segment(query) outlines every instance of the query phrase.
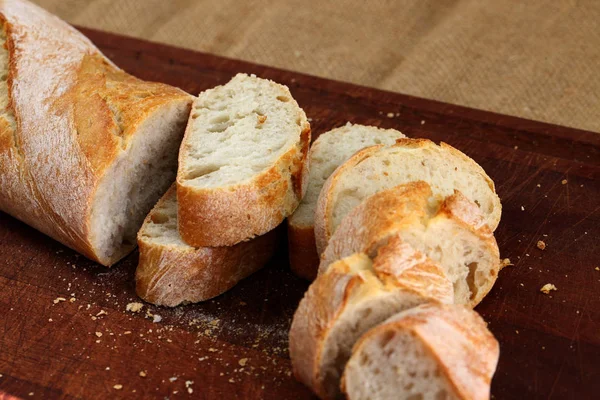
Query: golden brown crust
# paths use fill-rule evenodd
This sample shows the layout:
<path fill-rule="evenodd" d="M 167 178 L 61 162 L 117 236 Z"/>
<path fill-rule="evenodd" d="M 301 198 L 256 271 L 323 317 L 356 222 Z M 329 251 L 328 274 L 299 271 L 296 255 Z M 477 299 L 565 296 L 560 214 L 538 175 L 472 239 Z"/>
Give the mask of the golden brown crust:
<path fill-rule="evenodd" d="M 297 276 L 307 280 L 312 281 L 316 278 L 320 261 L 316 249 L 314 231 L 312 226 L 307 227 L 297 226 L 290 224 L 288 219 L 287 227 L 288 239 L 288 249 L 290 268 Z"/>
<path fill-rule="evenodd" d="M 90 212 L 96 188 L 103 176 L 104 167 L 114 161 L 114 142 L 111 137 L 114 127 L 106 108 L 94 95 L 86 101 L 77 95 L 77 87 L 90 93 L 106 89 L 113 97 L 123 100 L 114 106 L 120 112 L 136 114 L 138 122 L 156 109 L 143 104 L 127 104 L 128 90 L 147 84 L 128 76 L 110 63 L 90 41 L 69 25 L 29 2 L 13 0 L 0 3 L 0 19 L 2 23 L 10 58 L 8 77 L 9 110 L 14 114 L 17 129 L 8 129 L 4 124 L 0 136 L 0 208 L 91 259 L 109 265 L 118 260 L 101 260 L 91 241 Z M 107 70 L 130 82 L 126 87 L 110 89 L 102 88 L 94 75 L 88 74 L 88 67 L 96 65 L 99 60 Z M 177 102 L 189 103 L 192 97 L 179 90 L 171 88 L 163 93 L 157 90 L 156 104 L 168 105 Z M 131 128 L 131 135 L 135 134 L 135 123 Z M 77 136 L 79 128 L 83 136 Z"/>
<path fill-rule="evenodd" d="M 180 233 L 185 242 L 195 247 L 210 246 L 229 246 L 265 233 L 273 229 L 295 210 L 301 200 L 307 176 L 307 154 L 310 137 L 310 127 L 307 121 L 304 121 L 298 144 L 285 153 L 272 167 L 258 175 L 247 184 L 239 184 L 231 188 L 198 189 L 183 183 L 181 177 L 177 177 L 177 193 L 179 205 L 179 227 Z"/>
<path fill-rule="evenodd" d="M 353 354 L 359 354 L 364 345 L 375 338 L 390 332 L 410 332 L 429 350 L 430 356 L 436 360 L 449 385 L 453 388 L 456 398 L 464 400 L 489 400 L 491 380 L 496 368 L 499 356 L 499 343 L 488 329 L 484 320 L 474 311 L 465 306 L 430 303 L 402 312 L 364 334 L 354 347 Z M 345 377 L 342 377 L 342 390 L 345 386 Z"/>
<path fill-rule="evenodd" d="M 186 246 L 158 245 L 140 238 L 138 242 L 140 255 L 136 275 L 136 294 L 147 302 L 158 305 L 173 307 L 181 304 L 199 302 L 218 296 L 233 287 L 240 281 L 263 267 L 271 257 L 275 249 L 277 241 L 276 230 L 231 247 L 199 248 L 190 248 Z"/>
<path fill-rule="evenodd" d="M 325 378 L 321 366 L 325 343 L 329 334 L 342 315 L 353 303 L 386 292 L 401 292 L 414 296 L 413 300 L 453 302 L 452 284 L 447 280 L 441 267 L 411 247 L 402 242 L 401 237 L 394 237 L 378 250 L 373 262 L 366 254 L 358 253 L 333 263 L 326 272 L 318 276 L 309 288 L 295 313 L 290 332 L 290 354 L 293 370 L 297 379 L 314 390 L 322 398 L 330 398 L 331 388 L 325 387 Z M 359 270 L 356 266 L 365 263 L 371 264 L 372 268 Z"/>
<path fill-rule="evenodd" d="M 364 252 L 373 257 L 379 245 L 386 241 L 389 235 L 413 224 L 420 224 L 422 219 L 427 216 L 427 204 L 432 193 L 429 185 L 424 182 L 420 181 L 397 186 L 391 189 L 382 191 L 366 199 L 349 213 L 338 227 L 322 254 L 318 273 L 324 272 L 332 262 L 356 252 Z"/>

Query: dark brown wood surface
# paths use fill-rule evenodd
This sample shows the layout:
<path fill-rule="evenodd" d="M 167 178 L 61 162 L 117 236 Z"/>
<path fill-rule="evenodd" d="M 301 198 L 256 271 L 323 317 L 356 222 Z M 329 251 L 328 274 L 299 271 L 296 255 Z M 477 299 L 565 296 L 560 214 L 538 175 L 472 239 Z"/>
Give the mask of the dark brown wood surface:
<path fill-rule="evenodd" d="M 409 136 L 448 142 L 478 161 L 494 180 L 503 203 L 503 218 L 496 235 L 502 254 L 515 264 L 504 269 L 490 295 L 477 308 L 501 344 L 501 356 L 491 391 L 495 399 L 597 399 L 600 392 L 600 140 L 600 134 L 559 127 L 371 89 L 88 30 L 82 30 L 118 65 L 141 78 L 169 83 L 194 94 L 227 81 L 237 72 L 248 72 L 286 84 L 312 121 L 314 136 L 347 121 L 399 129 Z M 266 268 L 211 302 L 172 309 L 147 306 L 139 313 L 126 312 L 126 305 L 136 300 L 133 277 L 137 261 L 137 252 L 111 269 L 100 267 L 7 215 L 0 212 L 0 394 L 39 399 L 176 398 L 217 399 L 312 399 L 310 392 L 292 378 L 287 351 L 287 331 L 293 312 L 308 284 L 289 273 L 283 229 L 281 250 Z M 544 295 L 539 288 L 550 282 L 559 290 Z M 540 239 L 547 244 L 543 251 L 535 246 Z M 163 319 L 157 324 L 146 311 Z"/>

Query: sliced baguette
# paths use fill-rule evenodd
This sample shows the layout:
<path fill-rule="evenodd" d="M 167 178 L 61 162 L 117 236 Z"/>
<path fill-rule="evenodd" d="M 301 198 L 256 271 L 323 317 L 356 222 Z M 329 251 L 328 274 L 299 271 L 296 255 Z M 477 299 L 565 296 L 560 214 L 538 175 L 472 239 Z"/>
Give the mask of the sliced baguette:
<path fill-rule="evenodd" d="M 179 230 L 184 242 L 196 247 L 232 245 L 272 230 L 296 209 L 306 189 L 305 183 L 308 173 L 307 155 L 310 141 L 310 127 L 304 112 L 292 97 L 287 87 L 271 81 L 239 73 L 229 83 L 201 93 L 194 103 L 180 152 L 177 179 Z"/>
<path fill-rule="evenodd" d="M 382 145 L 374 146 L 360 151 L 343 164 L 329 177 L 320 194 L 315 215 L 315 235 L 318 253 L 322 253 L 335 230 L 345 215 L 361 202 L 365 198 L 379 191 L 409 182 L 421 180 L 426 181 L 431 187 L 435 195 L 450 196 L 456 189 L 479 206 L 489 227 L 494 231 L 499 223 L 501 212 L 501 205 L 492 181 L 478 164 L 459 151 L 444 143 L 438 145 L 426 139 L 399 139 L 395 145 L 388 147 Z"/>
<path fill-rule="evenodd" d="M 358 253 L 338 261 L 312 283 L 295 313 L 290 332 L 290 354 L 294 373 L 297 379 L 308 386 L 323 399 L 340 398 L 340 378 L 354 343 L 364 332 L 400 311 L 428 301 L 453 302 L 452 284 L 447 280 L 440 266 L 403 242 L 399 237 L 389 239 L 387 244 L 379 248 L 374 260 L 365 254 Z"/>
<path fill-rule="evenodd" d="M 364 334 L 355 345 L 350 358 L 345 368 L 342 380 L 342 389 L 350 400 L 388 399 L 457 400 L 487 400 L 490 396 L 490 385 L 499 357 L 499 345 L 480 316 L 475 312 L 463 306 L 435 304 L 429 303 L 400 313 Z"/>
<path fill-rule="evenodd" d="M 321 273 L 327 269 L 331 263 L 358 252 L 374 255 L 379 247 L 387 242 L 388 238 L 399 236 L 407 243 L 439 264 L 453 283 L 455 302 L 473 307 L 478 304 L 491 289 L 497 278 L 500 267 L 499 249 L 492 233 L 485 223 L 478 207 L 458 191 L 445 198 L 434 196 L 430 187 L 426 182 L 418 181 L 381 191 L 367 198 L 348 213 L 337 228 L 322 256 L 320 268 Z"/>
<path fill-rule="evenodd" d="M 135 248 L 135 236 L 145 216 L 175 178 L 177 167 L 177 149 L 182 138 L 193 97 L 179 89 L 163 84 L 142 81 L 124 72 L 107 59 L 86 37 L 63 21 L 28 1 L 12 0 L 0 2 L 0 67 L 3 77 L 0 81 L 0 210 L 8 213 L 89 258 L 107 266 L 112 265 Z"/>
<path fill-rule="evenodd" d="M 378 144 L 393 145 L 397 139 L 405 137 L 402 133 L 393 129 L 383 129 L 375 127 L 347 123 L 346 125 L 321 134 L 312 144 L 309 155 L 310 161 L 310 169 L 306 193 L 295 212 L 287 218 L 290 267 L 295 274 L 305 279 L 312 280 L 316 277 L 319 263 L 319 257 L 316 250 L 314 231 L 314 214 L 320 191 L 327 178 L 332 174 L 335 169 L 360 149 Z"/>
<path fill-rule="evenodd" d="M 136 275 L 136 290 L 138 295 L 146 301 L 157 305 L 173 307 L 182 304 L 203 301 L 222 294 L 243 279 L 262 267 L 273 254 L 277 240 L 275 231 L 271 231 L 266 234 L 230 247 L 207 247 L 193 248 L 182 241 L 177 228 L 177 202 L 174 184 L 150 212 L 138 234 L 138 242 L 140 255 Z"/>

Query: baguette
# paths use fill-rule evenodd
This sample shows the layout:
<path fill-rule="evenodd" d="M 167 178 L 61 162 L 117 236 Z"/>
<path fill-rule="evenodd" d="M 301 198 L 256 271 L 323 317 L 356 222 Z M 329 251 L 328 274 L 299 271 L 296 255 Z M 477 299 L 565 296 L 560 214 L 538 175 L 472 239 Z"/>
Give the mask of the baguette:
<path fill-rule="evenodd" d="M 184 241 L 193 246 L 225 246 L 232 245 L 272 230 L 296 209 L 306 189 L 305 183 L 308 173 L 307 155 L 310 141 L 310 127 L 304 112 L 292 97 L 288 88 L 267 80 L 239 73 L 227 84 L 201 93 L 195 102 L 180 150 L 177 183 L 179 230 Z"/>
<path fill-rule="evenodd" d="M 83 35 L 61 20 L 29 2 L 21 0 L 0 1 L 0 67 L 3 76 L 0 86 L 0 209 L 89 258 L 109 267 L 135 248 L 135 236 L 145 216 L 176 176 L 177 148 L 182 138 L 192 99 L 189 94 L 164 84 L 144 82 L 129 75 L 115 66 Z"/>
<path fill-rule="evenodd" d="M 277 239 L 275 231 L 271 231 L 264 235 L 231 247 L 207 247 L 193 248 L 182 241 L 177 229 L 177 206 L 176 189 L 174 185 L 159 201 L 147 217 L 138 234 L 138 242 L 140 255 L 136 275 L 136 289 L 138 296 L 148 302 L 158 305 L 173 307 L 182 304 L 204 301 L 222 294 L 243 279 L 261 268 L 270 258 L 274 252 Z"/>
<path fill-rule="evenodd" d="M 334 263 L 327 271 L 316 278 L 302 300 L 294 316 L 290 331 L 289 344 L 293 370 L 297 379 L 309 387 L 323 399 L 340 398 L 340 378 L 354 343 L 364 332 L 400 311 L 428 301 L 453 302 L 453 292 L 451 283 L 445 276 L 440 266 L 402 241 L 400 237 L 389 238 L 387 244 L 379 248 L 374 259 L 363 253 L 357 253 Z"/>
<path fill-rule="evenodd" d="M 343 218 L 348 213 L 365 198 L 379 191 L 409 182 L 423 180 L 429 184 L 435 195 L 447 196 L 452 195 L 455 189 L 479 206 L 486 222 L 493 232 L 496 228 L 501 216 L 501 205 L 492 181 L 481 167 L 470 158 L 452 147 L 442 142 L 439 146 L 427 139 L 399 139 L 395 145 L 388 147 L 382 145 L 374 146 L 360 151 L 343 164 L 329 177 L 320 194 L 315 215 L 315 236 L 318 253 L 323 253 L 328 241 Z"/>
<path fill-rule="evenodd" d="M 463 306 L 435 304 L 429 303 L 400 313 L 364 334 L 354 347 L 350 358 L 345 368 L 342 380 L 342 389 L 348 400 L 390 399 L 457 400 L 486 400 L 490 398 L 490 383 L 499 358 L 499 344 L 487 328 L 486 324 L 477 313 Z"/>
<path fill-rule="evenodd" d="M 458 191 L 445 198 L 433 196 L 431 188 L 426 182 L 418 181 L 381 191 L 367 198 L 348 213 L 337 228 L 322 256 L 320 273 L 326 270 L 331 263 L 358 252 L 363 252 L 369 255 L 375 254 L 378 248 L 390 238 L 398 235 L 406 242 L 439 264 L 444 270 L 454 287 L 455 302 L 473 307 L 478 304 L 491 289 L 497 278 L 500 267 L 499 249 L 492 233 L 485 223 L 478 207 Z"/>
<path fill-rule="evenodd" d="M 295 212 L 287 218 L 288 234 L 288 242 L 290 267 L 295 274 L 305 279 L 312 280 L 316 277 L 319 264 L 319 257 L 316 250 L 314 231 L 314 214 L 319 194 L 324 183 L 334 170 L 357 151 L 363 148 L 378 144 L 391 145 L 399 138 L 405 137 L 401 132 L 391 129 L 383 129 L 371 126 L 355 125 L 348 123 L 346 125 L 321 134 L 312 144 L 309 155 L 310 161 L 310 169 L 306 193 Z"/>

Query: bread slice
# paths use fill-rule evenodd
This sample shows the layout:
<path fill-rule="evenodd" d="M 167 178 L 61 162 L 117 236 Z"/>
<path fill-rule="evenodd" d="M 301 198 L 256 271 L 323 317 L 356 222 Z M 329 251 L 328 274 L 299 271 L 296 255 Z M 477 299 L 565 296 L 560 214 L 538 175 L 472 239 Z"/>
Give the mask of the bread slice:
<path fill-rule="evenodd" d="M 316 277 L 319 263 L 319 257 L 316 251 L 314 232 L 314 214 L 319 194 L 326 180 L 333 172 L 339 166 L 360 149 L 378 144 L 393 145 L 397 139 L 406 137 L 400 132 L 393 129 L 383 129 L 375 127 L 348 123 L 345 125 L 321 134 L 312 144 L 309 155 L 310 161 L 310 169 L 306 193 L 295 212 L 287 218 L 290 267 L 295 274 L 305 279 L 312 280 Z"/>
<path fill-rule="evenodd" d="M 200 302 L 222 294 L 243 279 L 259 269 L 267 262 L 274 252 L 277 240 L 275 230 L 266 234 L 230 247 L 206 247 L 194 248 L 183 242 L 178 232 L 176 187 L 173 185 L 150 212 L 138 234 L 138 242 L 140 255 L 136 275 L 136 291 L 141 298 L 153 304 L 172 307 L 180 304 Z"/>
<path fill-rule="evenodd" d="M 400 313 L 364 334 L 355 345 L 350 358 L 345 368 L 342 380 L 342 389 L 350 400 L 420 399 L 425 400 L 453 399 L 462 400 L 486 400 L 490 398 L 490 385 L 499 357 L 499 345 L 481 317 L 475 312 L 463 306 L 429 303 Z"/>
<path fill-rule="evenodd" d="M 438 145 L 426 139 L 399 139 L 395 145 L 387 147 L 380 145 L 367 148 L 357 153 L 342 165 L 329 177 L 320 194 L 315 216 L 315 235 L 318 253 L 323 253 L 328 241 L 343 218 L 348 213 L 365 198 L 379 191 L 409 182 L 421 180 L 426 181 L 431 187 L 435 195 L 447 196 L 452 195 L 455 189 L 479 206 L 486 222 L 491 229 L 495 230 L 499 222 L 501 213 L 501 205 L 492 181 L 481 167 L 470 158 L 445 143 Z"/>
<path fill-rule="evenodd" d="M 500 267 L 499 251 L 495 238 L 485 223 L 478 207 L 458 191 L 445 198 L 434 196 L 430 187 L 426 182 L 418 181 L 381 191 L 367 198 L 348 214 L 337 228 L 322 256 L 320 272 L 325 271 L 333 262 L 358 252 L 374 255 L 378 249 L 391 238 L 399 236 L 414 248 L 439 264 L 453 283 L 455 302 L 473 307 L 478 304 L 491 289 L 497 278 Z"/>
<path fill-rule="evenodd" d="M 397 237 L 389 239 L 387 244 L 380 247 L 374 259 L 363 253 L 357 253 L 334 263 L 325 273 L 318 276 L 308 290 L 295 313 L 290 332 L 290 355 L 294 373 L 297 379 L 308 386 L 323 399 L 340 398 L 340 378 L 354 343 L 364 332 L 400 311 L 428 301 L 453 302 L 452 285 L 446 278 L 440 266 Z"/>
<path fill-rule="evenodd" d="M 109 267 L 134 249 L 136 234 L 145 216 L 175 178 L 177 166 L 177 150 L 183 135 L 193 97 L 179 89 L 163 84 L 142 81 L 122 71 L 100 53 L 98 49 L 78 31 L 56 17 L 26 0 L 0 1 L 0 130 L 0 210 L 8 213 L 91 259 Z"/>
<path fill-rule="evenodd" d="M 272 230 L 296 209 L 306 189 L 305 183 L 308 173 L 307 155 L 310 141 L 310 127 L 304 112 L 292 97 L 287 87 L 271 81 L 239 73 L 229 83 L 201 93 L 195 102 L 180 150 L 177 189 L 179 208 L 179 231 L 184 241 L 193 246 L 219 246 L 232 245 Z"/>

